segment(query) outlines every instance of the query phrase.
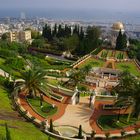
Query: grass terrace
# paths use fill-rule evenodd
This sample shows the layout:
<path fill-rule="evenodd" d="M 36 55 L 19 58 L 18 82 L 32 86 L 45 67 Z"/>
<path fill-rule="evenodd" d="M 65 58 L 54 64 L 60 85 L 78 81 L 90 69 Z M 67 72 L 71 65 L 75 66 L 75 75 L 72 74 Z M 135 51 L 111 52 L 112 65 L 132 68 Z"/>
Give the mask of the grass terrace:
<path fill-rule="evenodd" d="M 93 67 L 103 67 L 104 63 L 104 61 L 97 59 L 96 59 L 92 57 L 88 59 L 82 63 L 78 65 L 78 68 L 83 68 L 87 65 L 91 65 Z"/>
<path fill-rule="evenodd" d="M 47 80 L 48 84 L 55 85 L 53 86 L 58 86 L 59 82 L 58 80 L 49 78 Z"/>
<path fill-rule="evenodd" d="M 113 57 L 117 59 L 128 59 L 128 57 L 126 53 L 127 52 L 113 50 L 109 50 L 103 49 L 102 51 L 98 53 L 98 56 L 103 57 L 101 58 Z"/>
<path fill-rule="evenodd" d="M 116 63 L 116 68 L 122 70 L 123 71 L 127 70 L 131 73 L 138 77 L 140 77 L 140 69 L 139 71 L 135 63 L 133 62 L 118 62 L 120 63 Z"/>
<path fill-rule="evenodd" d="M 119 129 L 123 128 L 124 127 L 128 126 L 135 123 L 137 120 L 136 118 L 130 118 L 130 120 L 128 123 L 127 120 L 128 115 L 120 115 L 119 122 L 117 122 L 118 118 L 118 115 L 103 115 L 98 119 L 98 123 L 102 128 L 104 130 Z"/>
<path fill-rule="evenodd" d="M 0 59 L 0 65 L 4 63 L 5 61 L 5 59 L 1 58 Z"/>
<path fill-rule="evenodd" d="M 26 139 L 33 140 L 47 140 L 48 138 L 48 136 L 40 131 L 34 125 L 30 123 L 25 121 L 22 117 L 19 117 L 19 114 L 17 112 L 13 111 L 11 105 L 11 101 L 8 97 L 8 93 L 3 86 L 0 86 L 0 107 L 1 105 L 0 112 L 0 135 L 6 136 L 5 135 L 5 125 L 4 127 L 5 122 L 7 123 L 9 128 L 12 139 L 13 140 L 24 140 L 22 139 L 28 140 Z M 53 140 L 52 137 L 51 140 Z"/>
<path fill-rule="evenodd" d="M 52 108 L 54 107 L 52 105 L 48 103 L 43 101 L 42 104 L 43 102 L 42 106 L 43 105 L 42 109 L 40 106 L 40 98 L 38 97 L 34 97 L 36 98 L 29 98 L 27 99 L 31 106 L 36 112 L 42 116 L 47 118 L 49 116 L 54 115 L 57 111 L 57 107 Z"/>

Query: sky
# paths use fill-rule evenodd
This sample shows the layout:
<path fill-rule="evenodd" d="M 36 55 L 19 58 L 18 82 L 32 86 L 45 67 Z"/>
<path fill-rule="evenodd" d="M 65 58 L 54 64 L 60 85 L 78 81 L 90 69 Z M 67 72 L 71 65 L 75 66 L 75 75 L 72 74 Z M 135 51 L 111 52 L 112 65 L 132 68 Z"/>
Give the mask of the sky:
<path fill-rule="evenodd" d="M 5 9 L 3 10 L 10 9 L 43 9 L 41 10 L 50 9 L 60 9 L 77 10 L 104 10 L 123 12 L 122 11 L 130 12 L 128 11 L 133 12 L 140 11 L 140 0 L 0 0 L 0 9 Z"/>

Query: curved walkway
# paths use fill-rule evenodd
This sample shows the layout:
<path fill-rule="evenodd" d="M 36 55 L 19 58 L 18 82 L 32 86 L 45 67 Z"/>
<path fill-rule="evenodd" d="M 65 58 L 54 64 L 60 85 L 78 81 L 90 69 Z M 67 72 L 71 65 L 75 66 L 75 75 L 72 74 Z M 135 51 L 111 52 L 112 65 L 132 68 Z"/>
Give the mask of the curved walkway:
<path fill-rule="evenodd" d="M 43 96 L 44 100 L 49 103 L 51 104 L 55 104 L 58 108 L 58 109 L 57 113 L 51 116 L 49 116 L 46 118 L 45 118 L 41 116 L 33 110 L 26 100 L 25 94 L 23 93 L 21 93 L 19 97 L 21 106 L 26 110 L 33 116 L 39 120 L 42 121 L 47 119 L 48 120 L 52 119 L 53 120 L 55 125 L 70 125 L 76 127 L 78 127 L 81 123 L 84 131 L 90 133 L 92 129 L 98 134 L 105 134 L 105 132 L 109 132 L 112 134 L 120 134 L 120 133 L 122 129 L 118 129 L 112 130 L 104 131 L 98 126 L 97 122 L 98 118 L 102 115 L 117 115 L 119 112 L 119 110 L 104 110 L 103 107 L 104 104 L 109 104 L 114 103 L 111 101 L 95 101 L 94 108 L 94 113 L 88 106 L 88 97 L 86 100 L 87 104 L 86 105 L 84 99 L 82 104 L 82 101 L 81 104 L 77 105 L 68 105 L 68 103 L 69 97 L 65 96 L 64 99 L 63 103 L 55 101 L 45 96 Z M 131 126 L 125 127 L 124 130 L 128 132 L 133 131 L 136 126 L 132 125 Z M 129 110 L 130 109 L 122 109 L 120 112 L 120 114 L 128 114 Z M 139 125 L 140 127 L 140 124 L 138 124 Z"/>
<path fill-rule="evenodd" d="M 64 96 L 63 94 L 64 98 L 63 102 L 59 102 L 49 98 L 50 97 L 44 96 L 43 97 L 44 101 L 45 101 L 51 104 L 55 104 L 56 105 L 58 109 L 56 113 L 54 115 L 46 117 L 46 118 L 41 116 L 33 110 L 31 106 L 29 105 L 27 101 L 24 93 L 21 93 L 19 96 L 21 106 L 26 110 L 28 110 L 29 113 L 36 118 L 41 121 L 48 119 L 46 120 L 48 120 L 52 119 L 53 121 L 58 119 L 64 114 L 65 110 L 65 109 L 67 106 L 69 98 L 68 96 Z"/>
<path fill-rule="evenodd" d="M 97 134 L 103 134 L 107 131 L 103 131 L 98 125 L 97 122 L 98 118 L 102 115 L 115 115 L 119 114 L 119 110 L 112 110 L 114 109 L 110 110 L 104 110 L 103 107 L 104 104 L 110 104 L 114 102 L 111 101 L 95 101 L 94 107 L 94 111 L 90 119 L 90 125 L 94 131 L 96 131 Z M 133 125 L 126 127 L 123 129 L 128 132 L 131 131 L 133 131 L 136 126 L 131 126 Z M 109 130 L 106 132 L 110 132 L 112 134 L 120 133 L 122 129 L 116 129 L 114 130 Z M 120 112 L 120 114 L 128 114 L 129 110 L 130 109 L 125 110 L 127 109 L 122 109 Z"/>

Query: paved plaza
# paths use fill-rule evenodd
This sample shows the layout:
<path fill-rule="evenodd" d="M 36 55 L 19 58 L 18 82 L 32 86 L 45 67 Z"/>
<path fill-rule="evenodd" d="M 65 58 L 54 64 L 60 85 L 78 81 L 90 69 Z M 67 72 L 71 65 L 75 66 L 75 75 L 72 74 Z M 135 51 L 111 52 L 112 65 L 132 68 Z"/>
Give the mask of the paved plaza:
<path fill-rule="evenodd" d="M 55 125 L 68 125 L 72 126 L 77 127 L 80 125 L 82 125 L 83 132 L 84 131 L 88 133 L 91 133 L 92 129 L 89 123 L 89 120 L 91 116 L 93 113 L 93 109 L 90 109 L 89 106 L 89 97 L 81 97 L 80 99 L 80 103 L 76 105 L 72 105 L 70 104 L 66 107 L 64 115 L 59 119 L 54 122 Z"/>

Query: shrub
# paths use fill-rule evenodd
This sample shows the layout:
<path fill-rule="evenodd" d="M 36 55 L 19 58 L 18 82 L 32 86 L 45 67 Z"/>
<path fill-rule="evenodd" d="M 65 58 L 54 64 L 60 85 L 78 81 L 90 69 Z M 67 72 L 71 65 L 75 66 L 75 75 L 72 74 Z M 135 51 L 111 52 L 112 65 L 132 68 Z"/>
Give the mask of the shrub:
<path fill-rule="evenodd" d="M 10 131 L 9 131 L 7 123 L 5 123 L 6 135 L 6 140 L 11 140 L 11 138 Z"/>
<path fill-rule="evenodd" d="M 49 131 L 52 132 L 53 132 L 53 123 L 51 118 L 50 121 L 50 126 Z"/>
<path fill-rule="evenodd" d="M 110 134 L 109 132 L 106 132 L 105 135 L 107 139 L 109 138 Z"/>
<path fill-rule="evenodd" d="M 139 128 L 137 127 L 134 128 L 135 133 L 139 133 Z"/>
<path fill-rule="evenodd" d="M 82 126 L 80 125 L 79 127 L 78 138 L 81 139 L 83 138 L 82 133 Z"/>
<path fill-rule="evenodd" d="M 122 130 L 121 133 L 122 138 L 125 134 L 126 133 L 125 130 Z"/>
<path fill-rule="evenodd" d="M 91 132 L 91 138 L 95 138 L 94 137 L 96 133 L 94 130 Z"/>
<path fill-rule="evenodd" d="M 21 115 L 25 116 L 28 112 L 27 110 L 25 111 L 23 111 Z"/>
<path fill-rule="evenodd" d="M 44 121 L 42 121 L 41 124 L 42 128 L 45 129 L 46 122 Z"/>
<path fill-rule="evenodd" d="M 34 121 L 35 119 L 35 117 L 33 115 L 30 119 L 32 120 L 30 121 Z"/>

